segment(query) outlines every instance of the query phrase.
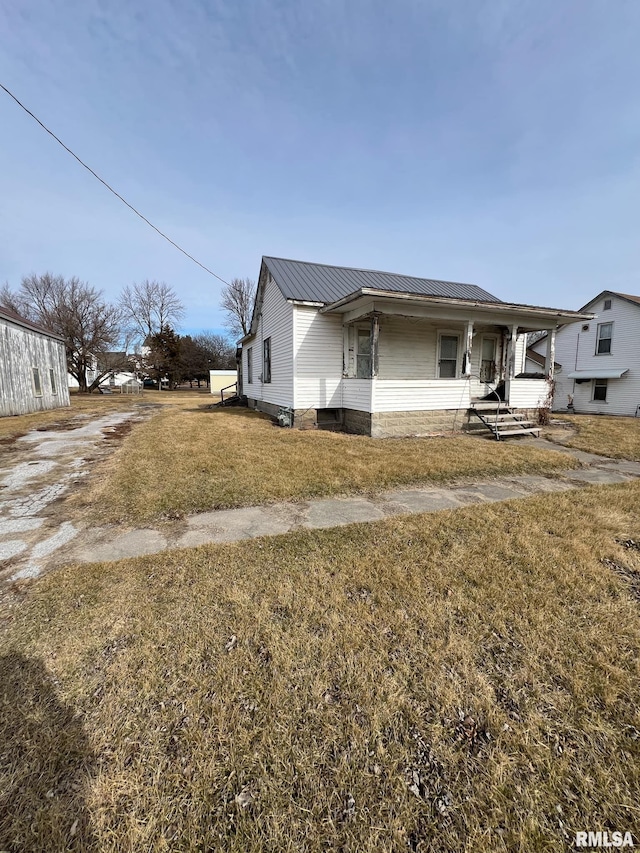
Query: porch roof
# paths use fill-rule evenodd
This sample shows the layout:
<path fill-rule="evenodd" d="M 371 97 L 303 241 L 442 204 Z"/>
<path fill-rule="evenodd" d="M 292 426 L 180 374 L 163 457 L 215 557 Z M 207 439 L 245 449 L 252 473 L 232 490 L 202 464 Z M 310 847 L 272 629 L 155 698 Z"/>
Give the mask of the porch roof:
<path fill-rule="evenodd" d="M 457 319 L 461 321 L 477 318 L 482 321 L 502 325 L 517 324 L 524 332 L 556 327 L 560 323 L 568 323 L 593 319 L 594 314 L 553 308 L 498 302 L 491 303 L 465 299 L 383 291 L 371 288 L 361 288 L 352 293 L 321 308 L 319 313 L 332 313 L 351 314 L 354 320 L 359 310 L 364 314 L 375 312 L 397 314 L 409 314 L 415 311 L 418 316 L 431 316 L 437 319 Z"/>

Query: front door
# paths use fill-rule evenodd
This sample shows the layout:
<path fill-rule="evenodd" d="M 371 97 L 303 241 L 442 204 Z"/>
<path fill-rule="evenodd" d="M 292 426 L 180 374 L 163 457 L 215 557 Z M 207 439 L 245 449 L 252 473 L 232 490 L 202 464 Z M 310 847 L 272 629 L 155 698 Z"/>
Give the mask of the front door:
<path fill-rule="evenodd" d="M 494 384 L 496 380 L 496 361 L 497 339 L 494 337 L 483 337 L 482 342 L 480 373 L 480 381 L 486 384 Z"/>

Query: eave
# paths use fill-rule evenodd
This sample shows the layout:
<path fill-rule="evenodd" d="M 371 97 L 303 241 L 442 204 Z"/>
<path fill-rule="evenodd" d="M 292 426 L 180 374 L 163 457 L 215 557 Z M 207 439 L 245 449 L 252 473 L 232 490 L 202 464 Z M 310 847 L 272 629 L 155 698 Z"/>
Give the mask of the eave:
<path fill-rule="evenodd" d="M 501 302 L 485 302 L 384 291 L 363 288 L 320 309 L 320 313 L 342 313 L 355 312 L 360 308 L 365 309 L 375 301 L 375 308 L 385 313 L 406 313 L 411 306 L 434 309 L 434 316 L 452 315 L 461 315 L 460 320 L 472 314 L 504 324 L 516 324 L 524 331 L 533 331 L 545 328 L 555 328 L 560 323 L 564 324 L 593 319 L 594 314 L 558 309 Z M 395 310 L 384 312 L 390 308 Z"/>

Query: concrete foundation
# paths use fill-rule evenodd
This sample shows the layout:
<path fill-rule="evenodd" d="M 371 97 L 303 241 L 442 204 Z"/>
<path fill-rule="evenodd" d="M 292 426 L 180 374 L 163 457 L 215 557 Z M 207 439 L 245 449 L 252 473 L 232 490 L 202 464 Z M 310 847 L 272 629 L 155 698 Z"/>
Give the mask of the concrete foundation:
<path fill-rule="evenodd" d="M 471 418 L 468 409 L 383 412 L 371 413 L 350 409 L 331 409 L 330 425 L 322 413 L 328 411 L 311 408 L 294 410 L 293 426 L 298 429 L 337 428 L 349 433 L 365 435 L 378 438 L 436 435 L 485 428 L 477 418 Z M 249 407 L 265 413 L 276 419 L 281 407 L 277 405 L 249 398 L 248 403 Z M 518 409 L 514 411 L 537 423 L 537 410 Z"/>

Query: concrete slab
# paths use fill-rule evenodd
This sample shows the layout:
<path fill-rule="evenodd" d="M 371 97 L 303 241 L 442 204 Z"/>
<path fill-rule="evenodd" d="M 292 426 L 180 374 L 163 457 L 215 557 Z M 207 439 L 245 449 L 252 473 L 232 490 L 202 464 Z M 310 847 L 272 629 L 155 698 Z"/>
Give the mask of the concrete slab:
<path fill-rule="evenodd" d="M 42 526 L 44 522 L 44 518 L 26 517 L 22 518 L 0 519 L 0 536 L 35 530 Z"/>
<path fill-rule="evenodd" d="M 508 485 L 501 483 L 488 482 L 477 484 L 473 491 L 478 494 L 487 502 L 492 502 L 520 498 L 528 496 L 525 490 L 512 484 Z"/>
<path fill-rule="evenodd" d="M 73 555 L 72 559 L 82 562 L 93 562 L 110 561 L 132 557 L 136 557 L 160 552 L 168 547 L 167 539 L 156 530 L 150 529 L 131 530 L 125 534 L 115 535 L 111 541 L 93 544 L 88 544 Z"/>
<path fill-rule="evenodd" d="M 561 492 L 574 489 L 578 487 L 576 483 L 563 478 L 571 475 L 574 471 L 559 472 L 558 479 L 554 479 L 536 475 L 527 475 L 515 479 L 516 484 L 529 494 Z"/>
<path fill-rule="evenodd" d="M 625 460 L 608 460 L 606 464 L 599 465 L 598 467 L 631 475 L 631 476 L 640 477 L 640 462 Z"/>
<path fill-rule="evenodd" d="M 380 497 L 386 504 L 395 507 L 402 512 L 430 512 L 460 507 L 464 504 L 447 489 L 435 489 L 423 490 L 415 489 L 413 490 L 401 490 L 387 492 Z"/>
<path fill-rule="evenodd" d="M 360 498 L 350 499 L 331 499 L 309 502 L 307 517 L 301 526 L 312 529 L 319 529 L 345 525 L 350 523 L 374 521 L 383 519 L 385 515 L 382 509 L 371 502 Z"/>
<path fill-rule="evenodd" d="M 288 532 L 294 523 L 285 518 L 279 518 L 270 507 L 248 507 L 235 510 L 223 510 L 207 513 L 202 513 L 187 519 L 187 523 L 191 529 L 180 538 L 177 543 L 179 547 L 189 547 L 182 542 L 195 542 L 200 545 L 209 542 L 227 542 L 267 535 L 275 535 Z"/>
<path fill-rule="evenodd" d="M 619 472 L 606 469 L 596 468 L 573 471 L 568 475 L 571 479 L 585 483 L 600 484 L 611 484 L 629 482 L 630 478 L 629 476 Z"/>
<path fill-rule="evenodd" d="M 8 560 L 26 550 L 28 546 L 27 543 L 21 540 L 10 540 L 0 543 L 0 561 Z"/>

